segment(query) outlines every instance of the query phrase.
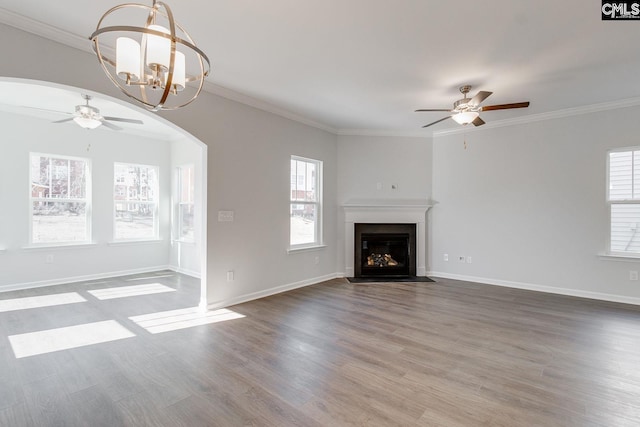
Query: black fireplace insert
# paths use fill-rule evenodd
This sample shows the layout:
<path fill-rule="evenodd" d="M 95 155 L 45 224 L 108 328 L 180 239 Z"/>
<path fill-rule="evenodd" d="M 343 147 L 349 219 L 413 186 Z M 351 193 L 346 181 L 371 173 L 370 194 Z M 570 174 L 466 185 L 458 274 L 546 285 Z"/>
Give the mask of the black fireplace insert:
<path fill-rule="evenodd" d="M 407 277 L 416 275 L 416 224 L 389 224 L 355 223 L 354 277 Z"/>

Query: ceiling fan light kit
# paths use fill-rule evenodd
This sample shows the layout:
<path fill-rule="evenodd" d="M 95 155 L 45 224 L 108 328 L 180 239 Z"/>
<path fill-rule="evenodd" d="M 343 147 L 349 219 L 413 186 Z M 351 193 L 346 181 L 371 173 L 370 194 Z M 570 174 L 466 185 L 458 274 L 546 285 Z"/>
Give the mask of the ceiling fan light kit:
<path fill-rule="evenodd" d="M 475 111 L 463 111 L 452 116 L 452 119 L 461 125 L 466 125 L 472 123 L 478 116 L 479 118 L 479 112 Z"/>
<path fill-rule="evenodd" d="M 154 0 L 152 6 L 130 3 L 118 5 L 110 9 L 100 18 L 95 31 L 89 38 L 93 43 L 93 49 L 103 69 L 111 81 L 126 95 L 152 111 L 176 109 L 187 105 L 197 98 L 210 71 L 210 63 L 206 54 L 197 47 L 187 32 L 174 19 L 172 11 L 165 3 Z M 122 25 L 110 25 L 110 21 L 121 19 Z M 132 21 L 143 25 L 127 25 Z M 186 90 L 188 83 L 192 83 L 190 89 Z"/>
<path fill-rule="evenodd" d="M 485 111 L 499 110 L 519 108 L 525 108 L 529 106 L 529 102 L 524 102 L 486 106 L 480 106 L 481 103 L 492 94 L 492 92 L 482 91 L 478 92 L 472 99 L 467 96 L 471 89 L 471 85 L 463 85 L 458 90 L 463 94 L 463 98 L 458 100 L 453 103 L 453 109 L 419 109 L 414 111 L 419 112 L 451 112 L 449 116 L 443 118 L 423 126 L 425 128 L 434 125 L 447 119 L 451 118 L 459 124 L 464 125 L 472 124 L 475 126 L 480 126 L 486 123 L 480 117 L 480 112 Z"/>

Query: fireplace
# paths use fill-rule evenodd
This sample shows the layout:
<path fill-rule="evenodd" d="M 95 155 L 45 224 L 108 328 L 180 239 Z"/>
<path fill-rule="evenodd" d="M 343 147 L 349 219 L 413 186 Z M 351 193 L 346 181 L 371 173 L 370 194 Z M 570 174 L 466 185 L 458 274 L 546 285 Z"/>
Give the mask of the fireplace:
<path fill-rule="evenodd" d="M 416 224 L 390 224 L 368 223 L 355 223 L 354 228 L 355 233 L 354 240 L 354 277 L 407 277 L 416 275 Z"/>
<path fill-rule="evenodd" d="M 358 199 L 352 199 L 342 205 L 344 211 L 345 229 L 344 237 L 345 269 L 345 277 L 356 277 L 356 265 L 360 265 L 362 254 L 356 260 L 355 251 L 360 245 L 355 243 L 355 224 L 369 224 L 367 225 L 382 224 L 409 225 L 415 227 L 415 247 L 410 244 L 409 249 L 414 270 L 408 272 L 419 277 L 426 276 L 426 214 L 431 205 L 427 200 L 411 199 L 366 200 Z M 391 234 L 396 233 L 392 230 Z M 361 270 L 357 273 L 362 274 Z"/>

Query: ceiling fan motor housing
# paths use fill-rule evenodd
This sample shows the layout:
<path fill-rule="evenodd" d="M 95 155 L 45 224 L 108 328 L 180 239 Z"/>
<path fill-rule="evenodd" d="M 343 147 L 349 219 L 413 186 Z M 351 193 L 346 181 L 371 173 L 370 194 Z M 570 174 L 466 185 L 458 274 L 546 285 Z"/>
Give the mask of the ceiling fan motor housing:
<path fill-rule="evenodd" d="M 97 108 L 87 105 L 77 105 L 75 108 L 76 115 L 87 118 L 93 118 L 98 119 L 100 116 L 99 110 Z"/>

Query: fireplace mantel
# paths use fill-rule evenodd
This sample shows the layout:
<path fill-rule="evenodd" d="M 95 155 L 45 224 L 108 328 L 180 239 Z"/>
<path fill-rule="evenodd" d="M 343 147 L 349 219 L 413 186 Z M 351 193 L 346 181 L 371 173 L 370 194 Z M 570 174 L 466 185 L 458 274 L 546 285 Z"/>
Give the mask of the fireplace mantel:
<path fill-rule="evenodd" d="M 416 224 L 417 240 L 417 276 L 426 276 L 426 213 L 432 205 L 427 200 L 415 199 L 354 199 L 342 204 L 345 216 L 345 273 L 347 277 L 353 277 L 354 273 L 354 223 L 405 223 Z"/>

